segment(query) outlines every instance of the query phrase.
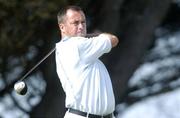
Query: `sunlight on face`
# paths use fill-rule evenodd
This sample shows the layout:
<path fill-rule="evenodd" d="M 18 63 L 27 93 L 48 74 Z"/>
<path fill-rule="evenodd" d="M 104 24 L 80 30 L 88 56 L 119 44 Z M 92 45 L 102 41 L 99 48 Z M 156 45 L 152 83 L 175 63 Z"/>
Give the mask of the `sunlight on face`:
<path fill-rule="evenodd" d="M 86 19 L 84 13 L 82 11 L 78 11 L 68 10 L 66 16 L 64 20 L 66 20 L 60 25 L 62 25 L 61 28 L 61 32 L 63 36 L 71 36 L 69 37 L 76 36 L 82 36 L 82 37 L 86 36 Z"/>

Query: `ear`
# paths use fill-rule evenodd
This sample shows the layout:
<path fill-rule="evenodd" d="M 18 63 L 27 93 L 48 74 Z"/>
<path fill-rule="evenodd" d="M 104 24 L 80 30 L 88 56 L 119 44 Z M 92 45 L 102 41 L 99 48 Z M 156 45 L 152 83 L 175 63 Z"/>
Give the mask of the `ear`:
<path fill-rule="evenodd" d="M 61 31 L 62 32 L 63 32 L 65 27 L 64 28 L 64 24 L 60 23 L 59 25 L 58 23 L 59 28 Z"/>

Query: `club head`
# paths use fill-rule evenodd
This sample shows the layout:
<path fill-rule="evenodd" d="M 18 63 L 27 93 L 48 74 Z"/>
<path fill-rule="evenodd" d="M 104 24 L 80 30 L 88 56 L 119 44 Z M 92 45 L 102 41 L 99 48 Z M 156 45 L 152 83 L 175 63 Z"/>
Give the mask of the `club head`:
<path fill-rule="evenodd" d="M 26 94 L 28 89 L 26 83 L 22 81 L 18 82 L 14 84 L 14 89 L 16 92 L 17 93 L 20 95 L 25 95 Z"/>

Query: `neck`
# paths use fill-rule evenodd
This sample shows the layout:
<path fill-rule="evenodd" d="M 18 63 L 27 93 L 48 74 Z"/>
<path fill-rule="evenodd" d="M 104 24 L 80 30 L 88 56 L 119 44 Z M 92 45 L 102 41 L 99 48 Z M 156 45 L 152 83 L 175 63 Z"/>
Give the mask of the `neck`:
<path fill-rule="evenodd" d="M 101 33 L 89 33 L 88 35 L 87 33 L 85 37 L 90 38 L 91 37 L 95 37 L 99 35 Z M 66 37 L 70 37 L 72 36 L 62 35 L 61 33 L 61 37 L 62 39 Z"/>

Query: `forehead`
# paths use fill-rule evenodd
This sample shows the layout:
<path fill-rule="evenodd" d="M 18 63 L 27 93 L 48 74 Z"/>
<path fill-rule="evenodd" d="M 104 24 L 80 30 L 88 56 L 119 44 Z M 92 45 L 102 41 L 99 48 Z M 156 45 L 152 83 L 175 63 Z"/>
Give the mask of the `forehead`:
<path fill-rule="evenodd" d="M 66 20 L 85 20 L 85 16 L 83 12 L 81 11 L 76 11 L 69 9 L 71 10 L 67 10 L 66 16 Z"/>

